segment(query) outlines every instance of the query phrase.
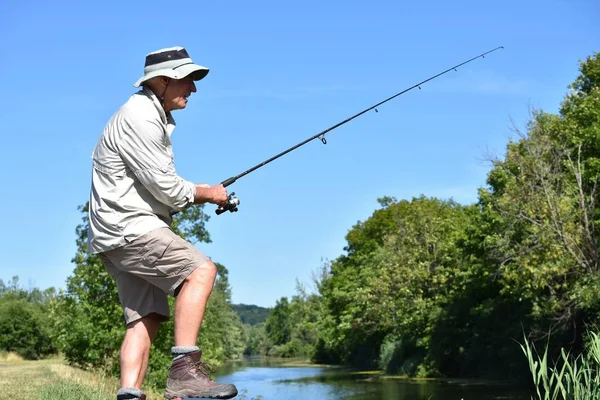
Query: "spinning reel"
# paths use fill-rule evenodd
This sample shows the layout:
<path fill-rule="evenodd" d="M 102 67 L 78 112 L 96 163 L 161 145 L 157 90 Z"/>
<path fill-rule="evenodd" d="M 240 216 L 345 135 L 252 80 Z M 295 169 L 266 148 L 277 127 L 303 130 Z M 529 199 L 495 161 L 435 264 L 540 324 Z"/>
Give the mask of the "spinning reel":
<path fill-rule="evenodd" d="M 232 192 L 228 197 L 228 203 L 224 206 L 220 207 L 215 211 L 217 215 L 219 215 L 227 211 L 233 212 L 237 212 L 238 210 L 237 206 L 240 204 L 240 200 L 236 197 L 234 196 L 236 192 Z"/>

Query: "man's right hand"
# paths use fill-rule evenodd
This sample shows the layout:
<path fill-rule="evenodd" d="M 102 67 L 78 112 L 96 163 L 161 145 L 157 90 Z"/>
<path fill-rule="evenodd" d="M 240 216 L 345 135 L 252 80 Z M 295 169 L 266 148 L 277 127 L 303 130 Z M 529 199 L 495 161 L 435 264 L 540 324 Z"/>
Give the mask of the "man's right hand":
<path fill-rule="evenodd" d="M 225 206 L 228 201 L 228 196 L 226 188 L 221 184 L 211 186 L 204 184 L 196 185 L 195 196 L 194 202 L 200 204 L 208 202 L 221 206 Z"/>
<path fill-rule="evenodd" d="M 221 184 L 210 187 L 211 192 L 213 197 L 212 202 L 217 205 L 222 206 L 226 205 L 228 201 L 228 196 L 227 189 Z"/>

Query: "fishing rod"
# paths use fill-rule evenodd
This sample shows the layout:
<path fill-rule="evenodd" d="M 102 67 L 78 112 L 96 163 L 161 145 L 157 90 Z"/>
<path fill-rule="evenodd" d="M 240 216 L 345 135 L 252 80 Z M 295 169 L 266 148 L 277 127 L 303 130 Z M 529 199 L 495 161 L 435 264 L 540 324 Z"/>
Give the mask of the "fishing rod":
<path fill-rule="evenodd" d="M 481 54 L 461 63 L 420 82 L 391 96 L 384 100 L 365 109 L 330 127 L 307 139 L 270 158 L 235 176 L 224 180 L 221 184 L 226 187 L 232 184 L 242 177 L 296 149 L 313 140 L 319 138 L 323 144 L 327 144 L 325 134 L 374 109 L 378 112 L 377 107 L 413 89 L 417 88 L 421 89 L 421 85 L 438 77 L 458 68 L 479 58 L 485 58 L 486 55 L 504 47 L 500 46 Z M 224 206 L 219 207 L 216 211 L 216 214 L 219 215 L 227 211 L 234 212 L 238 211 L 237 207 L 240 203 L 239 199 L 235 196 L 235 191 L 228 196 L 228 203 Z"/>

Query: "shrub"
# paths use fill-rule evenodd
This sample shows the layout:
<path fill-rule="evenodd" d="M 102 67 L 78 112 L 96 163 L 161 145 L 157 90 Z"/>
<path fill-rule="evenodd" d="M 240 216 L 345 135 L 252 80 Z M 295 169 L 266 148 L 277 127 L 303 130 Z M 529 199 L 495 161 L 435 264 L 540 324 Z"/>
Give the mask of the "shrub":
<path fill-rule="evenodd" d="M 42 313 L 36 306 L 22 299 L 4 299 L 0 306 L 0 349 L 7 351 L 13 351 L 26 359 L 38 359 L 56 352 L 56 348 L 52 342 L 47 326 L 48 326 Z"/>

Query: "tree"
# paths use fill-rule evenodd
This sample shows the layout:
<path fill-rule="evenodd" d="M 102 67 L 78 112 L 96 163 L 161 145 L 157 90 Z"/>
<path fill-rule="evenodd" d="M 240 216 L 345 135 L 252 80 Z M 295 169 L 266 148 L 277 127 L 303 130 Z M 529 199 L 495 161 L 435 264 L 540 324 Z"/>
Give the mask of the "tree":
<path fill-rule="evenodd" d="M 290 341 L 291 337 L 291 322 L 289 312 L 289 302 L 287 297 L 283 297 L 277 301 L 275 306 L 270 313 L 265 323 L 265 330 L 268 337 L 273 343 L 275 345 L 282 345 Z"/>
<path fill-rule="evenodd" d="M 598 54 L 581 64 L 581 74 L 571 87 L 574 91 L 567 95 L 559 116 L 534 110 L 525 132 L 515 129 L 518 138 L 508 144 L 504 159 L 492 158 L 493 168 L 488 175 L 487 187 L 481 189 L 472 224 L 468 231 L 468 239 L 462 242 L 463 253 L 470 255 L 470 270 L 463 277 L 463 290 L 444 311 L 439 324 L 433 351 L 441 370 L 450 371 L 457 366 L 462 367 L 460 373 L 471 373 L 476 370 L 486 373 L 524 375 L 518 349 L 510 343 L 519 339 L 525 329 L 532 340 L 546 339 L 549 333 L 554 337 L 551 357 L 563 345 L 577 353 L 582 347 L 586 327 L 597 324 L 599 315 L 598 274 L 597 200 L 596 179 L 599 169 L 594 170 L 599 136 L 593 139 L 600 127 L 598 95 Z"/>
<path fill-rule="evenodd" d="M 354 227 L 347 236 L 350 243 L 349 254 L 334 261 L 331 267 L 331 274 L 321 285 L 328 316 L 324 318 L 320 336 L 322 349 L 339 354 L 342 361 L 364 367 L 373 367 L 379 363 L 381 346 L 384 341 L 402 343 L 404 357 L 412 361 L 408 372 L 414 373 L 425 356 L 431 334 L 441 309 L 454 288 L 452 284 L 455 271 L 460 269 L 461 255 L 456 246 L 456 242 L 463 237 L 468 218 L 462 206 L 454 202 L 427 198 L 422 196 L 411 201 L 385 201 L 381 203 L 385 208 L 376 211 L 370 219 Z M 365 244 L 361 243 L 362 237 L 367 237 Z"/>
<path fill-rule="evenodd" d="M 289 302 L 287 297 L 282 297 L 268 315 L 263 329 L 262 323 L 257 329 L 253 329 L 248 333 L 253 336 L 248 339 L 254 341 L 249 351 L 257 349 L 259 354 L 265 350 L 268 355 L 280 357 L 300 357 L 313 358 L 317 344 L 318 330 L 318 320 L 320 315 L 321 297 L 315 294 L 308 294 L 303 285 L 296 281 L 296 293 Z"/>
<path fill-rule="evenodd" d="M 549 321 L 549 328 L 541 324 L 536 332 L 541 338 L 548 332 L 564 333 L 577 343 L 590 313 L 595 314 L 600 297 L 597 290 L 599 276 L 597 183 L 600 142 L 600 60 L 597 54 L 580 65 L 581 74 L 571 86 L 574 91 L 566 96 L 558 116 L 536 111 L 527 128 L 527 135 L 519 132 L 519 141 L 509 144 L 505 160 L 495 160 L 495 166 L 489 176 L 490 189 L 481 193 L 482 206 L 489 210 L 488 217 L 501 221 L 488 236 L 488 248 L 497 266 L 504 293 L 532 304 L 531 317 Z"/>

